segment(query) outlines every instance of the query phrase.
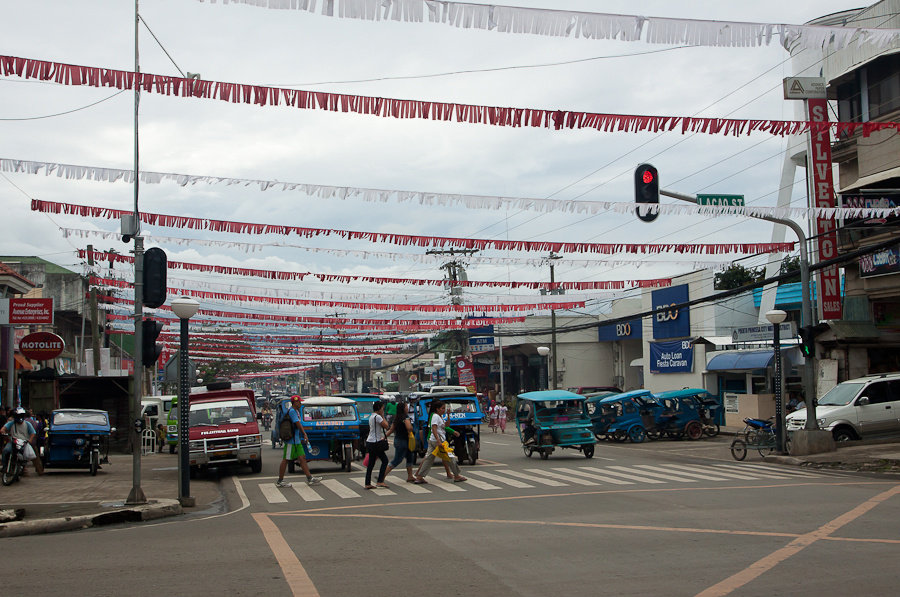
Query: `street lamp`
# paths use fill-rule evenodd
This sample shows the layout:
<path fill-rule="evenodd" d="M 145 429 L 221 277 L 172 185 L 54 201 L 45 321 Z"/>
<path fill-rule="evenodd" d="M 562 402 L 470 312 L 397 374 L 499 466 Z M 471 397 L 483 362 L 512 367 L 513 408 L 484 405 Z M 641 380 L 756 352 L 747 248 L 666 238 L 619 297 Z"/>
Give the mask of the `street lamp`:
<path fill-rule="evenodd" d="M 179 476 L 180 480 L 178 498 L 182 506 L 193 506 L 194 500 L 190 495 L 189 430 L 189 366 L 188 351 L 189 319 L 196 314 L 199 308 L 199 303 L 188 297 L 181 297 L 171 302 L 172 310 L 180 320 L 179 378 L 179 417 L 178 421 L 179 439 Z"/>
<path fill-rule="evenodd" d="M 541 357 L 542 355 L 542 361 L 543 371 L 547 372 L 546 371 L 546 361 L 547 361 L 546 357 L 550 354 L 551 350 L 549 347 L 543 346 L 538 346 L 536 350 Z M 546 380 L 546 373 L 545 378 Z"/>
<path fill-rule="evenodd" d="M 765 317 L 773 326 L 773 345 L 775 364 L 775 391 L 776 445 L 776 452 L 780 454 L 784 454 L 784 437 L 782 395 L 783 372 L 780 351 L 780 324 L 787 318 L 787 313 L 782 310 L 772 310 L 765 313 Z"/>

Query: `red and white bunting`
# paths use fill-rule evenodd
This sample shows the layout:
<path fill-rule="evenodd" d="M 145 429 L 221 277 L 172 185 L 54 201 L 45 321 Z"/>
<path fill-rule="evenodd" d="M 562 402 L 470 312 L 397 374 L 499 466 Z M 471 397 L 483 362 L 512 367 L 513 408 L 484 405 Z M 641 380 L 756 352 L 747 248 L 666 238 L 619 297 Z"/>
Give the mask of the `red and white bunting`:
<path fill-rule="evenodd" d="M 342 238 L 407 246 L 430 247 L 455 247 L 483 250 L 490 249 L 512 251 L 615 254 L 620 252 L 633 253 L 661 253 L 754 254 L 791 252 L 796 243 L 711 243 L 703 244 L 681 243 L 597 243 L 458 238 L 300 227 L 287 225 L 263 224 L 140 212 L 141 221 L 154 226 L 195 229 L 244 234 L 270 234 L 286 236 L 295 235 L 304 237 L 325 236 L 336 236 Z M 133 211 L 40 200 L 31 200 L 31 211 L 119 220 L 126 215 L 132 215 Z"/>
<path fill-rule="evenodd" d="M 761 132 L 783 137 L 831 127 L 836 138 L 860 131 L 865 138 L 875 131 L 898 130 L 899 122 L 847 122 L 823 123 L 769 119 L 733 119 L 729 118 L 611 114 L 564 110 L 491 106 L 377 97 L 291 89 L 249 84 L 222 82 L 61 63 L 28 58 L 0 55 L 0 76 L 15 76 L 67 85 L 86 86 L 131 90 L 139 87 L 143 92 L 190 98 L 215 99 L 220 101 L 260 106 L 287 106 L 293 108 L 368 115 L 387 118 L 428 120 L 497 126 L 542 128 L 558 130 L 571 129 L 592 129 L 605 132 L 668 132 L 740 135 Z"/>

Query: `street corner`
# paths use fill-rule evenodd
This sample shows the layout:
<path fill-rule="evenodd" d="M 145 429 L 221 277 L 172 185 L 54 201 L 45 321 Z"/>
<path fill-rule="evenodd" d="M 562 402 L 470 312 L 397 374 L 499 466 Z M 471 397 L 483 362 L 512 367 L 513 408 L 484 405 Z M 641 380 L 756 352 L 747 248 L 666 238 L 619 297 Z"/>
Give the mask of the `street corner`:
<path fill-rule="evenodd" d="M 65 516 L 29 518 L 27 507 L 22 509 L 21 516 L 16 515 L 17 520 L 0 525 L 0 538 L 63 532 L 122 523 L 146 522 L 179 515 L 185 513 L 177 499 L 153 499 L 144 504 L 126 506 L 123 502 L 98 504 L 95 512 Z"/>

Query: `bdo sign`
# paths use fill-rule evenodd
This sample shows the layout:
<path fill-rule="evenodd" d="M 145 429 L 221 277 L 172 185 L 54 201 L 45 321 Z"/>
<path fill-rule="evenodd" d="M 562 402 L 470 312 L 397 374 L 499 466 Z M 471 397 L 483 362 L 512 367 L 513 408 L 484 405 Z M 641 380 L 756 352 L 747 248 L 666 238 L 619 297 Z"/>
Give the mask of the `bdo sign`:
<path fill-rule="evenodd" d="M 62 338 L 54 333 L 46 332 L 36 332 L 26 336 L 19 342 L 19 350 L 23 356 L 30 359 L 42 361 L 55 358 L 64 350 L 64 342 Z"/>

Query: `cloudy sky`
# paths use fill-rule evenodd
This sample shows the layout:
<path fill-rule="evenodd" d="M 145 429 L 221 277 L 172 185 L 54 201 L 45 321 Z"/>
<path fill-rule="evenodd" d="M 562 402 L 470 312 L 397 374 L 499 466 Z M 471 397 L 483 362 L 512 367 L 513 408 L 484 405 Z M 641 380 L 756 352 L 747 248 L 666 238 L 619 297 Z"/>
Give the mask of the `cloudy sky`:
<path fill-rule="evenodd" d="M 782 100 L 781 79 L 793 74 L 787 52 L 779 46 L 736 48 L 694 47 L 505 34 L 424 23 L 400 23 L 331 18 L 314 13 L 192 0 L 141 0 L 140 70 L 157 74 L 200 73 L 201 79 L 406 99 L 610 113 L 794 120 L 794 104 Z M 149 171 L 367 188 L 477 195 L 632 202 L 632 171 L 639 162 L 657 165 L 664 187 L 687 193 L 743 193 L 751 205 L 775 206 L 786 140 L 763 133 L 740 137 L 534 129 L 398 119 L 164 96 L 143 93 L 140 105 L 140 168 Z M 738 217 L 662 216 L 651 225 L 610 211 L 594 216 L 531 211 L 312 198 L 297 191 L 261 190 L 254 186 L 142 184 L 141 211 L 263 223 L 422 235 L 524 240 L 654 243 L 769 242 L 771 225 Z M 132 170 L 134 93 L 0 77 L 0 156 L 4 158 Z M 126 0 L 44 0 L 40 2 L 1 0 L 7 17 L 0 21 L 0 55 L 129 70 L 134 67 L 134 5 Z M 309 238 L 223 234 L 144 226 L 149 236 L 224 240 L 268 246 L 250 252 L 234 247 L 147 242 L 165 248 L 170 260 L 281 270 L 412 278 L 442 278 L 441 262 L 414 258 L 426 250 L 325 237 Z M 61 180 L 56 177 L 5 172 L 0 180 L 2 254 L 37 255 L 80 271 L 76 250 L 87 245 L 126 252 L 130 247 L 116 239 L 64 237 L 59 228 L 116 231 L 118 222 L 30 212 L 30 198 L 132 210 L 134 189 L 128 183 Z M 857 5 L 844 0 L 731 2 L 684 0 L 519 0 L 516 6 L 692 19 L 798 24 Z M 275 287 L 286 296 L 397 303 L 447 304 L 446 289 L 363 284 L 324 284 L 314 279 L 290 284 L 171 271 L 170 285 L 256 294 Z M 697 261 L 722 261 L 721 256 L 613 255 L 608 263 L 584 264 L 600 257 L 572 254 L 556 262 L 557 281 L 629 280 L 667 277 L 695 269 Z M 550 269 L 535 262 L 542 254 L 484 252 L 496 262 L 469 264 L 469 280 L 548 281 Z M 526 302 L 537 292 L 520 289 L 467 289 L 465 302 Z M 589 299 L 589 312 L 602 311 L 612 294 L 572 292 L 569 296 Z M 280 241 L 311 248 L 355 250 L 352 255 L 270 246 Z M 805 206 L 805 189 L 799 173 L 792 206 Z M 291 309 L 294 314 L 327 314 L 328 309 Z M 355 316 L 394 317 L 398 314 L 353 312 Z M 754 257 L 741 263 L 758 266 L 764 260 Z M 227 303 L 209 303 L 210 308 L 231 308 Z"/>

